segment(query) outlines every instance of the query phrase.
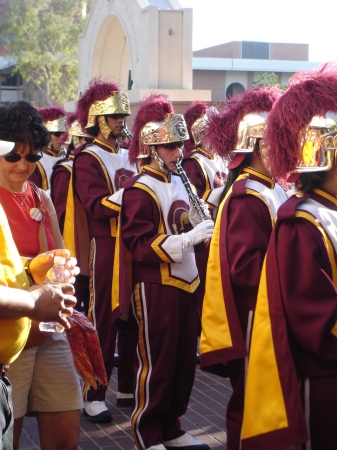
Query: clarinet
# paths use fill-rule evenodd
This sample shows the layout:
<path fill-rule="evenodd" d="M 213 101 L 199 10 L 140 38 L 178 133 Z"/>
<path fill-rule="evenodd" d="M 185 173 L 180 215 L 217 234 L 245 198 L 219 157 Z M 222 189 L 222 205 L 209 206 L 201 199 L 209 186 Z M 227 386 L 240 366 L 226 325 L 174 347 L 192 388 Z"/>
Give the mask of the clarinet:
<path fill-rule="evenodd" d="M 126 125 L 124 125 L 123 128 L 122 135 L 128 138 L 128 140 L 131 140 L 132 138 L 132 134 L 128 129 Z"/>
<path fill-rule="evenodd" d="M 177 162 L 176 165 L 177 172 L 180 177 L 187 192 L 190 201 L 193 205 L 202 221 L 208 220 L 208 216 L 205 213 L 200 201 L 199 196 L 194 193 L 190 182 L 185 172 L 182 167 L 180 162 Z"/>

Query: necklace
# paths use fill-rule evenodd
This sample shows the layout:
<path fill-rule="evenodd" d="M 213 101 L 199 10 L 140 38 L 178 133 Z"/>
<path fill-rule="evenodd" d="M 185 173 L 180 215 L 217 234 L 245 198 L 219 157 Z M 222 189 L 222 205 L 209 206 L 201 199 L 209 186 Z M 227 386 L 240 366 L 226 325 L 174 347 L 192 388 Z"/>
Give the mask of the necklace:
<path fill-rule="evenodd" d="M 16 194 L 15 193 L 11 191 L 12 194 L 14 198 L 18 201 L 21 206 L 24 206 L 26 198 L 27 198 L 28 192 L 28 187 L 25 192 L 25 194 L 24 198 L 18 198 Z"/>

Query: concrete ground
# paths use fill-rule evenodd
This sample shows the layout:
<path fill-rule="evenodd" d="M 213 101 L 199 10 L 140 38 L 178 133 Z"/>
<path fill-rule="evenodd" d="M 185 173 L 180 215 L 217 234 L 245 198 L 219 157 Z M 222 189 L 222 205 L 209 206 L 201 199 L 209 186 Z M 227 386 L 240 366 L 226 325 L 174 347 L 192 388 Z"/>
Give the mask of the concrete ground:
<path fill-rule="evenodd" d="M 202 372 L 197 365 L 195 382 L 187 413 L 182 419 L 183 429 L 210 446 L 211 450 L 226 450 L 225 416 L 225 410 L 231 393 L 231 389 L 228 381 Z M 117 369 L 114 369 L 108 390 L 107 404 L 113 416 L 113 422 L 106 424 L 92 424 L 81 414 L 81 432 L 78 450 L 134 450 L 134 445 L 131 433 L 130 422 L 130 407 L 116 407 L 117 375 Z M 20 443 L 20 450 L 31 450 L 40 449 L 37 425 L 35 418 L 25 417 Z"/>

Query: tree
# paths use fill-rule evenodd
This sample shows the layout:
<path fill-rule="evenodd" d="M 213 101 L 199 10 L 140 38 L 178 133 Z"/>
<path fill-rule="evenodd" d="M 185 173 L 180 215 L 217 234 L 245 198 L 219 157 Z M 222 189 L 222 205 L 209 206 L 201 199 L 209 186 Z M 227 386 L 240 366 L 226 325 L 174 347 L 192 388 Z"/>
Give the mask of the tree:
<path fill-rule="evenodd" d="M 5 40 L 6 57 L 15 58 L 17 70 L 28 84 L 28 90 L 33 86 L 41 93 L 42 103 L 47 104 L 63 104 L 67 101 L 77 99 L 78 74 L 78 35 L 83 29 L 85 23 L 87 11 L 87 5 L 91 3 L 84 0 L 10 0 L 8 10 L 0 27 L 0 34 Z M 32 92 L 25 92 L 27 98 L 31 100 Z"/>
<path fill-rule="evenodd" d="M 257 80 L 252 82 L 253 87 L 272 85 L 277 85 L 282 89 L 284 90 L 288 87 L 285 85 L 279 84 L 278 76 L 274 73 L 273 72 L 269 73 L 264 73 L 260 75 L 257 75 Z"/>

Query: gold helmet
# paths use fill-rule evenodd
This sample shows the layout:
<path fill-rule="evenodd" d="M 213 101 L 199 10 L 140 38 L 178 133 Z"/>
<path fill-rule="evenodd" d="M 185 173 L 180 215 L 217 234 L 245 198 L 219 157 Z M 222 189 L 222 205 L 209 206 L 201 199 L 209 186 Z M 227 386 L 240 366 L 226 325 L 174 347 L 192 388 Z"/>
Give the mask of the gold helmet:
<path fill-rule="evenodd" d="M 130 162 L 135 163 L 138 159 L 151 157 L 155 151 L 156 154 L 156 146 L 162 144 L 179 143 L 189 138 L 186 123 L 182 114 L 175 114 L 172 104 L 164 94 L 153 94 L 143 100 L 137 111 L 133 127 L 133 137 L 129 146 L 129 156 Z"/>
<path fill-rule="evenodd" d="M 66 114 L 65 110 L 59 107 L 50 107 L 48 108 L 43 108 L 38 110 L 39 115 L 42 117 L 43 123 L 44 125 L 50 133 L 64 133 L 66 130 Z"/>
<path fill-rule="evenodd" d="M 243 120 L 239 123 L 238 130 L 237 144 L 233 150 L 234 153 L 249 153 L 254 151 L 255 144 L 257 139 L 263 138 L 264 129 L 265 123 L 265 114 L 259 113 L 251 113 L 244 116 Z"/>
<path fill-rule="evenodd" d="M 127 93 L 119 91 L 118 85 L 107 80 L 103 80 L 99 78 L 93 78 L 89 83 L 88 87 L 80 98 L 77 103 L 77 108 L 76 112 L 82 129 L 90 129 L 96 125 L 96 116 L 98 119 L 98 124 L 101 132 L 106 140 L 110 136 L 111 130 L 108 126 L 105 117 L 107 115 L 120 115 L 127 116 L 131 114 L 129 101 Z"/>
<path fill-rule="evenodd" d="M 266 129 L 264 137 L 264 144 L 267 149 L 267 156 L 271 174 L 275 178 L 292 182 L 299 178 L 301 173 L 324 171 L 329 170 L 335 163 L 335 152 L 337 148 L 337 139 L 336 124 L 334 120 L 327 118 L 330 113 L 337 113 L 337 68 L 336 63 L 327 63 L 314 70 L 299 72 L 291 77 L 288 88 L 276 104 L 266 120 Z"/>
<path fill-rule="evenodd" d="M 230 99 L 221 113 L 208 113 L 208 119 L 206 125 L 206 131 L 202 142 L 210 148 L 221 157 L 227 160 L 227 167 L 230 169 L 235 169 L 244 161 L 247 153 L 252 153 L 258 141 L 260 143 L 263 136 L 266 116 L 271 110 L 275 101 L 280 97 L 281 91 L 275 86 L 263 86 L 256 88 L 247 90 L 241 95 L 235 96 Z"/>
<path fill-rule="evenodd" d="M 187 131 L 186 122 L 185 124 L 184 116 L 180 114 L 175 114 L 169 113 L 166 117 L 164 121 L 160 122 L 150 122 L 145 125 L 141 131 L 140 136 L 140 141 L 143 146 L 157 145 L 184 141 L 189 138 Z M 141 157 L 145 155 L 140 155 Z"/>
<path fill-rule="evenodd" d="M 93 137 L 83 131 L 78 121 L 79 120 L 75 120 L 68 129 L 68 135 L 67 139 L 66 144 L 72 144 L 74 148 L 77 148 L 80 144 L 80 138 L 92 138 L 93 140 Z"/>
<path fill-rule="evenodd" d="M 95 125 L 95 120 L 96 116 L 101 116 L 113 114 L 118 115 L 129 115 L 131 114 L 129 101 L 127 93 L 123 92 L 116 91 L 112 91 L 109 97 L 104 100 L 97 101 L 91 105 L 89 111 L 88 116 L 88 120 L 87 124 L 85 128 L 89 128 Z"/>

